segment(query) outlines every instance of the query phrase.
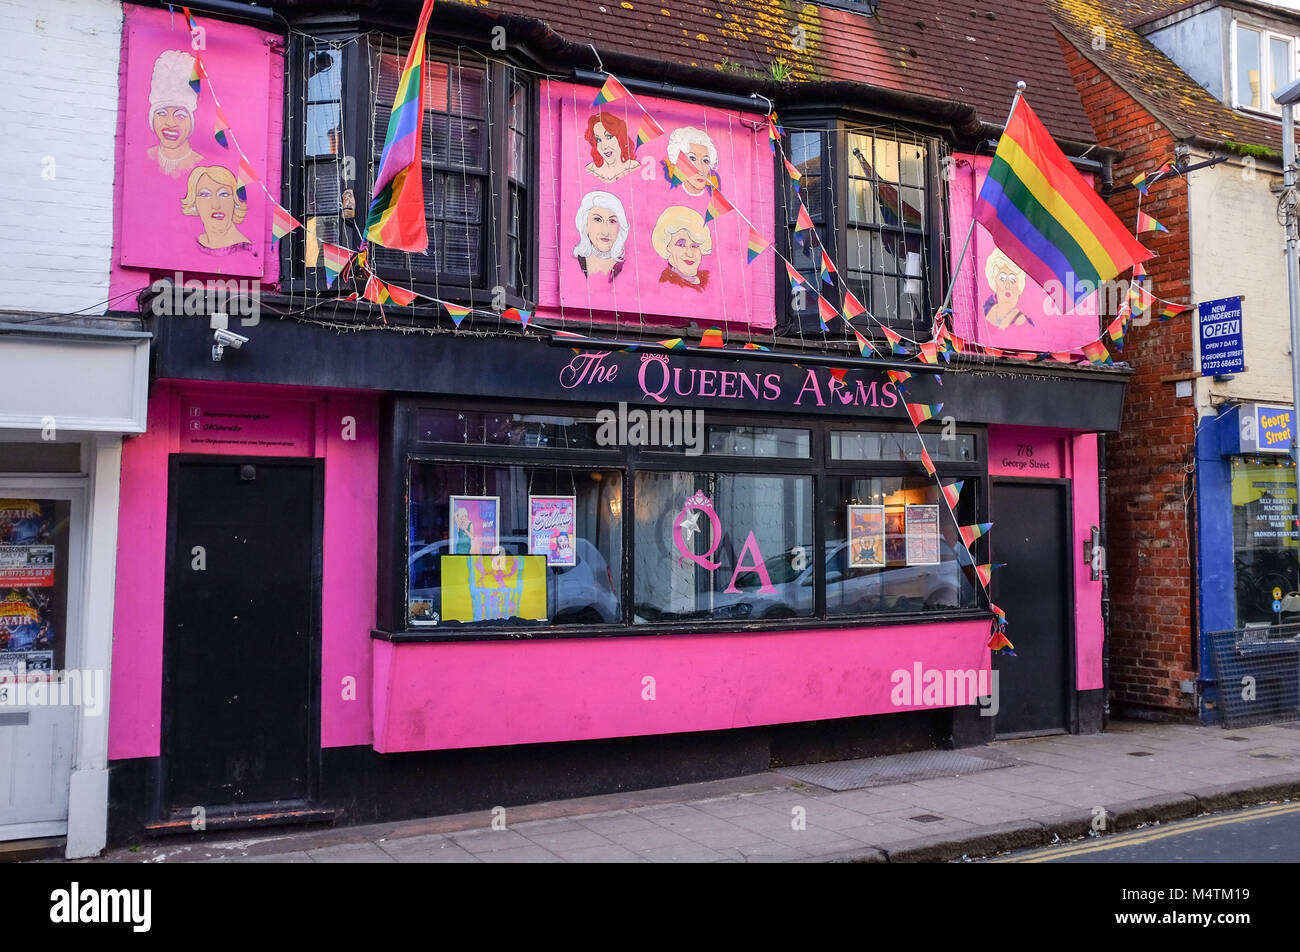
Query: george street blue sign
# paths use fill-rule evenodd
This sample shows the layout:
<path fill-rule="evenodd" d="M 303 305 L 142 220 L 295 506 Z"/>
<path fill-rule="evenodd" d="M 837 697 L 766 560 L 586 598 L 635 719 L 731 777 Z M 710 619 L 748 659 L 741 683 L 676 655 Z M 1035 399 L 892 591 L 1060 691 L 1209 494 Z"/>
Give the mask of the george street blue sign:
<path fill-rule="evenodd" d="M 1198 308 L 1198 320 L 1200 340 L 1201 376 L 1209 376 L 1236 374 L 1245 370 L 1242 324 L 1242 298 L 1240 296 L 1199 303 Z"/>

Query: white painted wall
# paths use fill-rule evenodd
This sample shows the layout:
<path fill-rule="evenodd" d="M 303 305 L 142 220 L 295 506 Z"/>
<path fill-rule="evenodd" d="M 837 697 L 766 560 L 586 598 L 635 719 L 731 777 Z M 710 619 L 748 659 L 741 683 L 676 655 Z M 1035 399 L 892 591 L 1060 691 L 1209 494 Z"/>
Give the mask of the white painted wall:
<path fill-rule="evenodd" d="M 119 0 L 0 0 L 0 89 L 4 90 L 3 146 L 0 150 L 0 177 L 6 184 L 6 211 L 0 218 L 0 242 L 6 265 L 0 269 L 0 309 L 63 313 L 99 305 L 85 313 L 103 313 L 109 285 L 122 8 Z"/>
<path fill-rule="evenodd" d="M 1191 273 L 1193 301 L 1201 302 L 1243 294 L 1243 326 L 1246 372 L 1222 384 L 1205 377 L 1197 391 L 1201 413 L 1211 412 L 1211 407 L 1225 399 L 1288 403 L 1292 400 L 1288 292 L 1284 252 L 1285 229 L 1276 219 L 1277 196 L 1269 186 L 1282 178 L 1262 164 L 1252 167 L 1236 156 L 1228 162 L 1189 174 L 1188 188 L 1191 228 Z"/>

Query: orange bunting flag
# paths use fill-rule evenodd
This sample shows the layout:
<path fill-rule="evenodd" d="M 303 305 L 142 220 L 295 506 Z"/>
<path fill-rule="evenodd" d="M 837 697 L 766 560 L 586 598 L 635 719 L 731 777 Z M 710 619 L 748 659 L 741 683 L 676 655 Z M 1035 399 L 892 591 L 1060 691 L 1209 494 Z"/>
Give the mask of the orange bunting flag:
<path fill-rule="evenodd" d="M 386 286 L 389 298 L 393 303 L 399 306 L 407 306 L 411 304 L 418 295 L 411 290 L 391 285 Z"/>
<path fill-rule="evenodd" d="M 828 368 L 828 375 L 838 382 L 843 383 L 844 377 L 848 372 L 848 368 Z"/>
<path fill-rule="evenodd" d="M 865 312 L 865 308 L 851 291 L 845 290 L 842 311 L 846 321 L 851 321 Z"/>
<path fill-rule="evenodd" d="M 724 339 L 721 330 L 715 327 L 707 329 L 702 335 L 699 346 L 710 348 L 720 348 L 724 346 Z"/>

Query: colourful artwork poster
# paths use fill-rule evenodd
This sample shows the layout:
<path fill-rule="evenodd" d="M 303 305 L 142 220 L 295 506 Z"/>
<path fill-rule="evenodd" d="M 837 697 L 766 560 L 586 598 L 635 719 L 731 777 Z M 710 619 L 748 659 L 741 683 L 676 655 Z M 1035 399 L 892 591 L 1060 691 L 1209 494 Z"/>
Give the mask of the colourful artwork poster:
<path fill-rule="evenodd" d="M 544 621 L 548 619 L 547 594 L 547 563 L 545 557 L 539 555 L 517 556 L 498 554 L 494 556 L 441 556 L 441 605 L 442 621 L 468 622 L 503 621 L 514 619 Z"/>
<path fill-rule="evenodd" d="M 183 13 L 128 5 L 123 142 L 117 242 L 121 265 L 186 273 L 262 277 L 267 271 L 271 206 L 260 182 L 275 182 L 268 165 L 269 103 L 279 100 L 278 84 L 272 85 L 270 34 L 200 15 L 200 31 L 192 36 Z"/>
<path fill-rule="evenodd" d="M 529 552 L 533 555 L 545 555 L 548 565 L 571 566 L 576 565 L 576 497 L 571 495 L 563 496 L 539 496 L 529 495 Z"/>
<path fill-rule="evenodd" d="M 594 106 L 596 87 L 551 82 L 544 85 L 542 115 L 554 134 L 542 136 L 543 220 L 557 220 L 554 250 L 558 286 L 549 301 L 590 321 L 592 313 L 660 316 L 670 323 L 706 319 L 710 322 L 769 328 L 774 322 L 772 255 L 748 263 L 749 221 L 770 238 L 774 219 L 774 171 L 765 128 L 756 116 L 649 96 L 625 97 Z"/>
<path fill-rule="evenodd" d="M 491 554 L 497 549 L 499 542 L 499 496 L 450 496 L 449 517 L 450 533 L 448 551 L 454 555 L 468 555 Z"/>
<path fill-rule="evenodd" d="M 53 588 L 9 588 L 0 600 L 0 681 L 51 675 L 56 637 L 54 615 Z"/>
<path fill-rule="evenodd" d="M 1114 314 L 1127 295 L 1127 272 L 1099 291 L 1095 289 L 1063 314 L 1050 295 L 1004 253 L 980 224 L 975 225 L 966 259 L 958 264 L 962 242 L 952 242 L 951 254 L 954 269 L 953 332 L 961 338 L 1005 350 L 1045 353 L 1074 352 L 1097 339 L 1102 331 L 1101 313 Z M 954 235 L 964 235 L 971 224 L 975 199 L 991 164 L 990 156 L 954 156 L 955 175 L 952 181 L 951 220 Z M 1072 288 L 1061 289 L 1073 300 Z"/>
<path fill-rule="evenodd" d="M 885 510 L 884 506 L 850 505 L 848 509 L 848 532 L 849 566 L 853 568 L 871 568 L 885 566 L 886 543 L 885 528 Z"/>
<path fill-rule="evenodd" d="M 885 517 L 886 539 L 886 561 L 890 564 L 901 564 L 905 562 L 906 550 L 906 538 L 904 516 L 904 510 L 900 508 L 887 508 Z"/>
<path fill-rule="evenodd" d="M 906 553 L 906 564 L 910 566 L 917 565 L 935 565 L 941 562 L 939 535 L 939 507 L 935 505 L 910 505 L 905 507 Z"/>
<path fill-rule="evenodd" d="M 55 557 L 54 534 L 55 502 L 48 500 L 20 499 L 0 499 L 0 590 L 13 586 L 49 587 L 54 585 Z"/>

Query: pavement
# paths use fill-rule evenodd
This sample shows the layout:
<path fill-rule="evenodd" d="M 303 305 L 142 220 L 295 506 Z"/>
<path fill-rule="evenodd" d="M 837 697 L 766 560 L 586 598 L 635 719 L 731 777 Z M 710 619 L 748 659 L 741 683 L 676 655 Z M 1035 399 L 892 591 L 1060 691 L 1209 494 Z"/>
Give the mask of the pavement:
<path fill-rule="evenodd" d="M 732 779 L 375 825 L 174 836 L 110 851 L 90 862 L 174 863 L 183 862 L 372 863 L 427 862 L 940 862 L 974 858 L 1274 801 L 1300 799 L 1300 723 L 1231 730 L 1185 724 L 1113 722 L 1103 734 L 1010 740 L 927 757 L 911 754 L 808 768 L 784 768 Z M 854 774 L 868 786 L 836 790 L 807 778 L 841 787 Z"/>

